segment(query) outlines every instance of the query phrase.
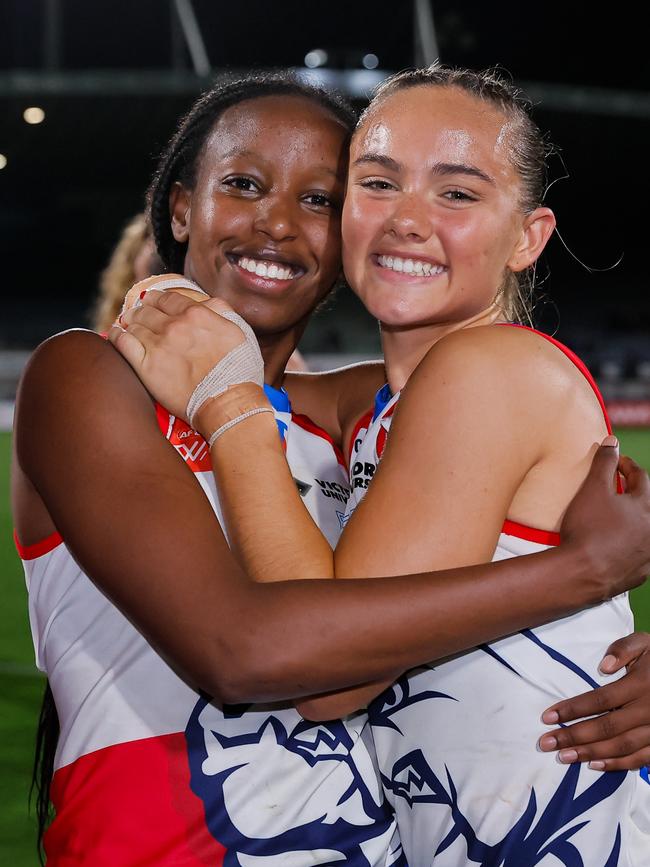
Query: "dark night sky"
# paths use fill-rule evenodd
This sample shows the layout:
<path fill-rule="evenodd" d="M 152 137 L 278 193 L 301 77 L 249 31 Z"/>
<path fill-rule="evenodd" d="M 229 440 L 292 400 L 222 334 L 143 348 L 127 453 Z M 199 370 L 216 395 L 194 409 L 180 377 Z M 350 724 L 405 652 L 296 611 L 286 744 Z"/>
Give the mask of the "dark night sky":
<path fill-rule="evenodd" d="M 650 141 L 650 65 L 639 22 L 622 5 L 616 18 L 595 15 L 586 4 L 543 4 L 525 15 L 523 4 L 433 2 L 440 53 L 444 61 L 478 68 L 499 63 L 519 82 L 603 89 L 606 108 L 589 112 L 569 111 L 538 103 L 535 113 L 538 123 L 561 148 L 562 159 L 552 160 L 551 177 L 571 176 L 553 186 L 547 202 L 557 211 L 560 231 L 572 254 L 594 268 L 607 268 L 623 254 L 623 263 L 616 269 L 590 275 L 554 239 L 546 259 L 548 292 L 562 309 L 562 323 L 571 326 L 590 320 L 650 329 L 650 310 L 644 261 L 648 195 L 647 166 Z M 4 0 L 0 5 L 0 148 L 10 161 L 0 175 L 0 221 L 4 267 L 16 291 L 7 299 L 8 311 L 0 326 L 0 345 L 28 345 L 55 329 L 82 322 L 98 277 L 124 222 L 139 209 L 154 157 L 193 98 L 188 92 L 176 96 L 36 95 L 12 93 L 6 83 L 13 69 L 43 69 L 43 0 Z M 358 66 L 361 55 L 372 50 L 380 59 L 380 68 L 392 71 L 414 64 L 411 2 L 316 2 L 304 0 L 226 4 L 212 0 L 193 0 L 212 65 L 230 68 L 300 65 L 307 50 L 326 47 L 335 66 Z M 64 71 L 170 68 L 173 55 L 168 0 L 62 0 L 60 62 Z M 31 103 L 46 110 L 46 122 L 33 128 L 22 122 L 22 110 Z M 615 117 L 606 107 L 623 91 L 632 106 Z"/>

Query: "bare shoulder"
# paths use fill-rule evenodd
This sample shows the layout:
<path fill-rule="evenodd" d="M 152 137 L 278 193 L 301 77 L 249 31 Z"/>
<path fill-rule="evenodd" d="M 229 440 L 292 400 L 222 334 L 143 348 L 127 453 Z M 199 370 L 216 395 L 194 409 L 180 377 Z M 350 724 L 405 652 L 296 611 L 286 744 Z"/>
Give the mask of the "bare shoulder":
<path fill-rule="evenodd" d="M 125 430 L 145 417 L 155 425 L 155 413 L 153 403 L 132 369 L 108 342 L 92 331 L 74 329 L 53 336 L 38 346 L 27 363 L 17 394 L 14 430 L 16 460 L 26 476 L 38 487 L 44 473 L 52 474 L 58 452 L 67 453 L 73 446 L 81 452 L 87 446 L 101 452 L 103 442 L 115 434 L 115 424 L 118 417 Z"/>
<path fill-rule="evenodd" d="M 383 361 L 378 360 L 353 364 L 330 371 L 314 373 L 288 373 L 284 381 L 295 411 L 305 414 L 322 427 L 339 443 L 346 428 L 352 423 L 371 405 L 375 392 L 385 381 L 385 372 Z"/>
<path fill-rule="evenodd" d="M 565 352 L 553 341 L 532 329 L 495 324 L 460 330 L 448 335 L 431 348 L 417 370 L 418 377 L 443 385 L 471 388 L 474 383 L 494 393 L 502 392 L 506 389 L 514 389 L 513 395 L 520 399 L 526 395 L 543 394 L 559 400 L 569 391 L 587 384 L 584 376 Z"/>

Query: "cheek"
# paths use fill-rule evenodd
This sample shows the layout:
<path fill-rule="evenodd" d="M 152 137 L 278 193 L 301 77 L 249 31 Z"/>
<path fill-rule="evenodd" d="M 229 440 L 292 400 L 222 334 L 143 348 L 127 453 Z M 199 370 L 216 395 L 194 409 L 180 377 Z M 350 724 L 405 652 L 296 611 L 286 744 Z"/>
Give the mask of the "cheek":
<path fill-rule="evenodd" d="M 317 257 L 322 277 L 331 277 L 332 283 L 341 269 L 342 242 L 341 237 L 341 220 L 337 215 L 312 227 L 306 235 L 309 239 L 311 249 Z"/>

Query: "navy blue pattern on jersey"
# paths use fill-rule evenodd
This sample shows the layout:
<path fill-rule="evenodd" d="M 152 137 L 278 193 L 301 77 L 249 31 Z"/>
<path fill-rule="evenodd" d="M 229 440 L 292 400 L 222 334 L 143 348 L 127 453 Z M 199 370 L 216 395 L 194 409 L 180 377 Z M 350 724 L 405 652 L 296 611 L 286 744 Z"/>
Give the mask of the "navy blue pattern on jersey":
<path fill-rule="evenodd" d="M 337 864 L 364 867 L 377 862 L 368 857 L 363 844 L 390 834 L 394 819 L 386 802 L 377 803 L 358 768 L 354 756 L 355 742 L 342 720 L 317 723 L 303 721 L 294 711 L 288 715 L 285 709 L 264 712 L 252 705 L 216 709 L 206 698 L 197 704 L 186 729 L 192 791 L 206 804 L 206 821 L 212 834 L 228 851 L 224 864 L 228 867 L 241 864 L 238 855 L 266 858 L 273 864 L 285 863 L 277 857 L 286 857 L 289 864 Z M 310 777 L 327 781 L 329 798 L 309 798 L 310 791 L 294 792 L 305 796 L 306 804 L 280 804 L 278 798 L 288 778 L 305 772 L 300 770 L 301 765 L 323 770 Z M 385 862 L 400 867 L 407 867 L 402 854 L 396 853 L 395 860 Z M 260 821 L 265 801 L 269 818 L 268 824 Z M 291 857 L 304 852 L 303 860 L 295 861 Z M 255 769 L 252 778 L 248 772 L 250 762 Z M 266 772 L 265 780 L 259 779 L 262 769 Z M 332 786 L 338 786 L 335 798 Z"/>

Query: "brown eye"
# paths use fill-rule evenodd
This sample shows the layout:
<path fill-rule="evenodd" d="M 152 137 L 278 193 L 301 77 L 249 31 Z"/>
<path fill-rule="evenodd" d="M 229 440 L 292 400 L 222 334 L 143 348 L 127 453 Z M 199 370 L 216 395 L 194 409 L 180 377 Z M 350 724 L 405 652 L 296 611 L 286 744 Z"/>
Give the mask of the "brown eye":
<path fill-rule="evenodd" d="M 258 185 L 252 179 L 245 176 L 234 176 L 224 179 L 223 185 L 245 192 L 252 192 L 258 190 Z"/>

